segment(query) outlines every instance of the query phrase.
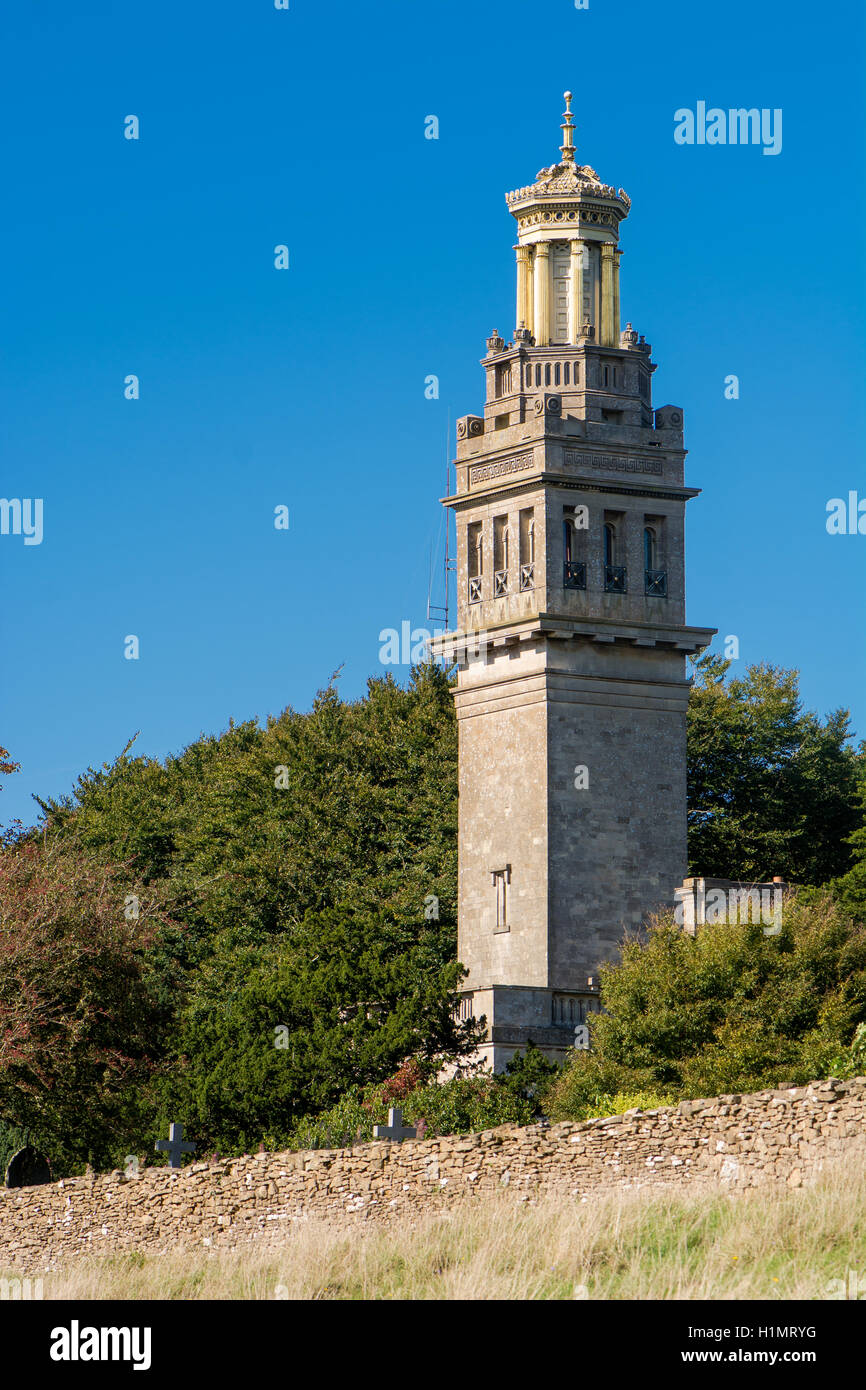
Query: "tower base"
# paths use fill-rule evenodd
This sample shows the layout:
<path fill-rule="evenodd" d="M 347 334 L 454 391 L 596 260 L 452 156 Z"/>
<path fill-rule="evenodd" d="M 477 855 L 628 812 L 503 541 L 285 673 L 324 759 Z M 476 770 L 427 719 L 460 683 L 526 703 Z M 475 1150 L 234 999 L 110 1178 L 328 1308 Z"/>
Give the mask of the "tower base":
<path fill-rule="evenodd" d="M 483 1062 L 485 1070 L 501 1073 L 516 1054 L 524 1051 L 531 1041 L 548 1060 L 563 1064 L 576 1046 L 576 1032 L 586 1021 L 588 1014 L 600 1010 L 598 987 L 589 987 L 579 992 L 568 992 L 538 987 L 495 985 L 462 993 L 460 1001 L 459 1018 L 486 1019 L 486 1036 L 471 1060 Z"/>

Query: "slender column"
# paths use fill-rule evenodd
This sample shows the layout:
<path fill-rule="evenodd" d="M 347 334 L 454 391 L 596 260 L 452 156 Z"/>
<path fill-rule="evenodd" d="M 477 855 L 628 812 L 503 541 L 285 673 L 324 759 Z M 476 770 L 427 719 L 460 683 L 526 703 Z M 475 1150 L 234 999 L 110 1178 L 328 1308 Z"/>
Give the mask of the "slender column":
<path fill-rule="evenodd" d="M 621 327 L 620 302 L 620 258 L 623 252 L 617 248 L 614 253 L 613 270 L 613 344 L 618 347 L 620 345 Z"/>
<path fill-rule="evenodd" d="M 614 346 L 613 329 L 613 284 L 614 248 L 611 243 L 602 243 L 601 248 L 601 326 L 600 341 L 603 346 Z"/>
<path fill-rule="evenodd" d="M 532 330 L 531 293 L 531 249 L 527 246 L 518 245 L 514 248 L 516 253 L 517 283 L 516 310 L 517 327 L 524 326 L 531 334 Z"/>
<path fill-rule="evenodd" d="M 549 243 L 537 243 L 535 247 L 534 282 L 534 324 L 533 333 L 537 346 L 548 345 L 549 338 Z"/>
<path fill-rule="evenodd" d="M 583 243 L 580 239 L 571 240 L 570 291 L 570 342 L 577 343 L 583 321 Z"/>

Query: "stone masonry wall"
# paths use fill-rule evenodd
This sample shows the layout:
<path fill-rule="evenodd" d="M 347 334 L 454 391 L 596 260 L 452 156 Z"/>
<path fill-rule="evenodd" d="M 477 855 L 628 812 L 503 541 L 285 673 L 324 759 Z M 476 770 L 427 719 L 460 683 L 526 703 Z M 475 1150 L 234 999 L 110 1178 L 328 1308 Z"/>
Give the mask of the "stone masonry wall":
<path fill-rule="evenodd" d="M 773 1183 L 799 1188 L 829 1163 L 866 1154 L 866 1076 L 845 1082 L 828 1080 L 800 1088 L 685 1102 L 677 1106 L 580 1123 L 503 1127 L 478 1134 L 391 1144 L 379 1141 L 347 1149 L 264 1154 L 212 1163 L 194 1163 L 178 1171 L 156 1166 L 130 1178 L 119 1172 L 0 1192 L 0 1270 L 33 1274 L 61 1267 L 78 1254 L 100 1255 L 133 1250 L 161 1253 L 181 1248 L 218 1249 L 251 1242 L 278 1243 L 294 1222 L 311 1218 L 358 1222 L 399 1218 L 405 1225 L 412 1217 L 478 1199 L 481 1194 L 506 1191 L 522 1202 L 547 1193 L 572 1198 L 615 1188 L 718 1185 L 734 1188 Z"/>

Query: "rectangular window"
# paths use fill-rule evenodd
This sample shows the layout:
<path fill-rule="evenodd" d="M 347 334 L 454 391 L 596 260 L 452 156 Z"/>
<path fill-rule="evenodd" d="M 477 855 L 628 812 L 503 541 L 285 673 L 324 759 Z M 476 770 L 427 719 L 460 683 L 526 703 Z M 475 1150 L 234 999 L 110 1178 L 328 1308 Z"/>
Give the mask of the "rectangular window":
<path fill-rule="evenodd" d="M 667 597 L 667 576 L 665 519 L 662 515 L 646 514 L 644 518 L 643 539 L 643 549 L 645 580 L 645 595 L 655 597 Z"/>
<path fill-rule="evenodd" d="M 470 522 L 467 527 L 467 564 L 468 598 L 469 603 L 479 602 L 482 598 L 483 572 L 483 522 Z"/>
<path fill-rule="evenodd" d="M 510 864 L 503 868 L 491 872 L 492 882 L 495 892 L 495 932 L 508 932 L 510 928 L 508 922 L 508 892 L 510 883 L 511 871 Z"/>
<path fill-rule="evenodd" d="M 508 515 L 494 517 L 494 597 L 500 597 L 508 594 L 508 573 L 511 561 L 510 551 L 511 547 L 511 534 Z"/>
<path fill-rule="evenodd" d="M 509 565 L 510 532 L 508 515 L 501 515 L 494 518 L 494 570 L 507 570 Z"/>
<path fill-rule="evenodd" d="M 604 576 L 604 589 L 606 593 L 616 593 L 623 594 L 627 592 L 627 575 L 626 566 L 620 562 L 626 556 L 625 517 L 623 513 L 605 510 L 604 514 L 602 535 Z"/>
<path fill-rule="evenodd" d="M 470 522 L 467 528 L 468 572 L 469 577 L 480 577 L 483 572 L 483 522 Z"/>
<path fill-rule="evenodd" d="M 582 590 L 586 588 L 586 558 L 585 553 L 586 531 L 576 524 L 576 519 L 579 509 L 571 505 L 563 505 L 563 588 L 568 589 L 577 589 Z"/>
<path fill-rule="evenodd" d="M 519 516 L 519 534 L 518 538 L 519 554 L 519 585 L 521 592 L 534 588 L 535 534 L 534 508 L 521 509 Z"/>

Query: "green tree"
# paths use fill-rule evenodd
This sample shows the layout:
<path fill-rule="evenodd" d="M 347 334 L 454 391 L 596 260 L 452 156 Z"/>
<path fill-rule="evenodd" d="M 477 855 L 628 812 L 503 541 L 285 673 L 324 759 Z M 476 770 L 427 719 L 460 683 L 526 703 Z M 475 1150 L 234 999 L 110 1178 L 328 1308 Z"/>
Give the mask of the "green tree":
<path fill-rule="evenodd" d="M 222 1153 L 245 1150 L 262 1140 L 271 1148 L 287 1143 L 299 1118 L 333 1107 L 344 1093 L 374 1082 L 384 1082 L 406 1058 L 417 1056 L 432 1064 L 464 1055 L 477 1044 L 478 1025 L 455 1020 L 456 992 L 463 974 L 437 924 L 372 912 L 364 906 L 308 913 L 295 931 L 259 949 L 235 945 L 213 953 L 182 1011 L 177 1045 L 178 1061 L 162 1086 L 164 1118 L 181 1118 L 199 1140 Z"/>
<path fill-rule="evenodd" d="M 688 708 L 688 841 L 690 874 L 761 881 L 778 874 L 791 883 L 820 885 L 845 872 L 852 856 L 848 838 L 864 821 L 857 795 L 858 776 L 864 759 L 852 749 L 848 711 L 833 711 L 822 723 L 814 713 L 802 711 L 797 673 L 763 665 L 750 667 L 743 678 L 728 680 L 729 662 L 708 654 L 694 663 L 694 682 Z"/>
<path fill-rule="evenodd" d="M 851 850 L 853 861 L 847 873 L 836 879 L 832 884 L 832 891 L 841 908 L 861 923 L 866 924 L 866 742 L 861 747 L 861 776 L 858 793 L 863 823 L 848 837 L 848 844 Z"/>

